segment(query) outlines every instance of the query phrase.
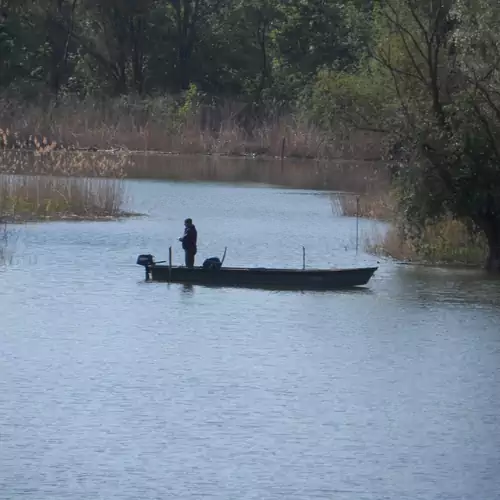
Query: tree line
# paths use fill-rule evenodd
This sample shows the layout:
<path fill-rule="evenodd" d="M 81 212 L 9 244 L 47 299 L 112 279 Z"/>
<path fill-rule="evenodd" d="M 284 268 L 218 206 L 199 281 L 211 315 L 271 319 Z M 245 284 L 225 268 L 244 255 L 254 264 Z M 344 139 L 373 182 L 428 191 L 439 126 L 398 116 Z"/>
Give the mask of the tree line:
<path fill-rule="evenodd" d="M 337 67 L 343 70 L 357 61 L 367 41 L 354 27 L 353 11 L 370 7 L 369 0 L 354 0 L 350 3 L 338 0 L 138 0 L 0 0 L 0 88 L 16 89 L 28 96 L 46 92 L 54 96 L 67 92 L 83 96 L 91 94 L 105 95 L 175 93 L 185 90 L 192 84 L 209 95 L 247 99 L 256 102 L 271 98 L 283 102 L 297 97 L 321 67 Z"/>

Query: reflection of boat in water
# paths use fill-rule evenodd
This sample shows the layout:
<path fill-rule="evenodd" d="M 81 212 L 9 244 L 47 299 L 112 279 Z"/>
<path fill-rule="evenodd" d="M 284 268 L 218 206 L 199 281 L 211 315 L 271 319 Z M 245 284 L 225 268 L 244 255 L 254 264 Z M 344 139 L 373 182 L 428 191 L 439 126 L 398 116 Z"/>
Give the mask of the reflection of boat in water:
<path fill-rule="evenodd" d="M 311 290 L 329 290 L 351 288 L 366 285 L 379 267 L 344 268 L 338 269 L 287 269 L 254 267 L 253 268 L 224 267 L 219 259 L 207 259 L 202 266 L 190 268 L 182 266 L 173 266 L 163 262 L 155 262 L 154 257 L 148 254 L 138 256 L 137 263 L 145 268 L 146 280 L 161 282 L 233 287 Z"/>

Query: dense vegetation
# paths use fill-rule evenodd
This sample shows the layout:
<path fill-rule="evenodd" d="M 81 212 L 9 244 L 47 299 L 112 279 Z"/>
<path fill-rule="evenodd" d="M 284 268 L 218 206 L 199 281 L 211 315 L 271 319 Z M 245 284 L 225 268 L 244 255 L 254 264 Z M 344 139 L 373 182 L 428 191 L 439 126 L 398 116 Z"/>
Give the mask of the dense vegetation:
<path fill-rule="evenodd" d="M 109 0 L 104 2 L 96 0 L 1 0 L 2 20 L 0 24 L 0 86 L 18 89 L 27 95 L 49 92 L 54 96 L 69 93 L 83 97 L 90 94 L 102 96 L 136 94 L 178 93 L 193 84 L 210 96 L 231 97 L 254 103 L 273 98 L 285 104 L 295 99 L 321 66 L 344 69 L 356 62 L 367 43 L 362 31 L 353 27 L 349 4 L 340 1 L 302 0 Z M 369 6 L 368 0 L 354 0 L 353 7 Z"/>
<path fill-rule="evenodd" d="M 41 106 L 63 107 L 76 100 L 105 110 L 113 97 L 133 111 L 137 126 L 155 119 L 184 120 L 198 102 L 220 111 L 229 102 L 240 104 L 230 116 L 237 116 L 239 125 L 251 130 L 268 120 L 290 115 L 322 130 L 352 139 L 354 131 L 364 131 L 379 139 L 381 152 L 400 166 L 394 170 L 400 228 L 406 239 L 418 242 L 427 227 L 449 217 L 463 225 L 471 234 L 480 233 L 488 244 L 487 269 L 500 271 L 500 9 L 496 0 L 141 0 L 37 0 L 0 0 L 0 86 L 7 97 L 1 119 L 7 121 L 17 112 L 12 106 L 13 99 L 34 100 Z M 168 103 L 175 102 L 174 112 L 165 113 L 149 103 Z M 214 126 L 212 114 L 207 126 Z"/>

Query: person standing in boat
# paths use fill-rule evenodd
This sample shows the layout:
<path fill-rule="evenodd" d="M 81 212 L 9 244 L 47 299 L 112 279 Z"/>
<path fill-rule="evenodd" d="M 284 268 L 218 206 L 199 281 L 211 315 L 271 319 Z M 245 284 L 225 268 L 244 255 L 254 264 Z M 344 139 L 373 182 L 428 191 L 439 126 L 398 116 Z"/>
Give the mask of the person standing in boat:
<path fill-rule="evenodd" d="M 186 267 L 191 268 L 194 266 L 195 256 L 197 252 L 197 231 L 195 226 L 193 223 L 191 218 L 187 218 L 184 222 L 185 228 L 183 237 L 179 238 L 179 241 L 182 242 L 182 247 L 185 253 L 185 263 Z"/>

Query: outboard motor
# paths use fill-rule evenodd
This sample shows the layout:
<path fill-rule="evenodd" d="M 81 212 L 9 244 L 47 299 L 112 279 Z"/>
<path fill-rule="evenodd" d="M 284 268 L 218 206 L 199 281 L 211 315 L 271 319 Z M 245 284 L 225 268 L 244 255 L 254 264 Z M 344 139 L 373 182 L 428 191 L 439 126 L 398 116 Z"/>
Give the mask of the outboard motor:
<path fill-rule="evenodd" d="M 203 263 L 202 265 L 203 269 L 213 270 L 217 270 L 221 269 L 222 264 L 221 260 L 217 257 L 210 257 L 212 258 L 207 258 Z"/>
<path fill-rule="evenodd" d="M 154 256 L 150 254 L 142 254 L 138 256 L 136 264 L 139 265 L 143 266 L 145 269 L 145 277 L 146 281 L 148 281 L 150 277 L 150 267 L 154 265 Z"/>
<path fill-rule="evenodd" d="M 138 256 L 136 264 L 146 267 L 148 267 L 154 264 L 154 256 L 150 254 L 142 254 Z"/>

